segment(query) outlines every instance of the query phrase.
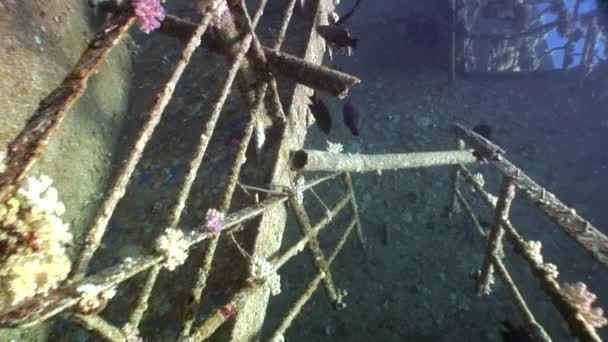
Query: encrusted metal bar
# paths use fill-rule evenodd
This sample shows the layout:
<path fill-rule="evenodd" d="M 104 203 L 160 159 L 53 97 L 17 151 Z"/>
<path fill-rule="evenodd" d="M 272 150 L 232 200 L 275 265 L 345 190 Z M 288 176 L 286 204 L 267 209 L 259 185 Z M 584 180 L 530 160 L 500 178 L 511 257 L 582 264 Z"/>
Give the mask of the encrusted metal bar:
<path fill-rule="evenodd" d="M 493 256 L 491 261 L 499 277 L 507 287 L 512 296 L 526 323 L 526 327 L 533 333 L 536 338 L 535 340 L 549 342 L 551 339 L 544 329 L 536 320 L 514 282 L 501 258 Z M 457 197 L 460 201 L 461 204 L 473 222 L 477 230 L 483 238 L 487 241 L 488 237 L 486 232 L 484 231 L 471 207 L 462 194 L 459 189 L 456 190 Z"/>
<path fill-rule="evenodd" d="M 496 272 L 508 289 L 523 317 L 526 323 L 526 328 L 533 334 L 535 338 L 534 340 L 540 342 L 550 342 L 552 340 L 545 330 L 536 320 L 518 289 L 501 259 L 495 255 L 492 255 L 492 262 Z"/>
<path fill-rule="evenodd" d="M 217 122 L 224 104 L 230 92 L 240 66 L 244 59 L 246 53 L 249 49 L 252 39 L 252 34 L 248 33 L 241 41 L 236 54 L 228 71 L 225 83 L 212 108 L 212 111 L 202 130 L 199 142 L 196 149 L 194 157 L 190 160 L 184 182 L 178 194 L 178 198 L 176 202 L 169 211 L 169 223 L 168 227 L 174 227 L 178 224 L 187 200 L 190 195 L 190 191 L 197 175 L 207 148 L 212 136 Z M 198 293 L 199 303 L 201 294 L 205 287 L 208 274 L 210 270 L 213 257 L 216 249 L 219 235 L 213 235 L 203 258 L 203 264 L 198 273 L 197 281 L 193 290 Z M 255 25 L 261 16 L 264 8 L 266 4 L 266 0 L 262 0 L 259 8 L 256 14 Z M 192 323 L 187 320 L 182 330 L 185 337 L 189 332 Z M 234 188 L 228 190 L 228 195 L 227 203 L 229 203 Z M 240 164 L 237 173 L 240 172 Z"/>
<path fill-rule="evenodd" d="M 225 322 L 236 314 L 244 304 L 247 299 L 262 289 L 263 287 L 254 282 L 252 282 L 232 296 L 228 303 L 213 311 L 213 313 L 195 329 L 194 333 L 190 336 L 190 340 L 196 342 L 205 340 L 212 336 L 218 328 L 222 326 Z"/>
<path fill-rule="evenodd" d="M 494 165 L 506 176 L 515 177 L 515 186 L 523 192 L 529 200 L 539 208 L 555 223 L 588 252 L 605 267 L 608 267 L 608 237 L 600 231 L 588 221 L 576 213 L 576 211 L 562 203 L 555 195 L 536 183 L 522 171 L 510 162 L 504 158 L 499 162 Z"/>
<path fill-rule="evenodd" d="M 255 24 L 252 21 L 247 10 L 245 0 L 241 0 L 241 4 L 240 8 L 242 9 L 243 15 L 248 33 L 252 35 L 252 47 L 251 51 L 253 52 L 254 60 L 254 65 L 261 69 L 259 72 L 264 73 L 264 67 L 267 63 L 266 57 L 261 47 L 261 44 L 254 31 Z M 262 95 L 262 99 L 265 98 L 267 89 L 270 88 L 271 94 L 269 98 L 272 102 L 272 106 L 274 109 L 273 114 L 283 122 L 286 121 L 284 110 L 280 101 L 276 79 L 270 75 L 265 75 L 269 78 L 261 87 L 259 91 Z"/>
<path fill-rule="evenodd" d="M 272 334 L 269 340 L 272 341 L 278 341 L 280 336 L 283 336 L 285 332 L 300 312 L 302 308 L 316 290 L 320 281 L 324 279 L 326 275 L 322 272 L 319 272 L 316 276 L 308 285 L 305 291 L 292 306 L 279 326 Z M 342 248 L 356 224 L 356 219 L 353 218 L 347 227 L 344 233 L 327 262 L 329 266 L 331 265 Z"/>
<path fill-rule="evenodd" d="M 481 225 L 479 221 L 473 211 L 470 205 L 467 200 L 466 200 L 458 188 L 455 193 L 456 197 L 459 201 L 460 205 L 462 205 L 469 216 L 473 222 L 474 225 L 477 230 L 480 234 L 482 236 L 487 239 L 487 233 Z"/>
<path fill-rule="evenodd" d="M 275 270 L 277 270 L 281 267 L 290 259 L 297 254 L 303 250 L 306 245 L 311 239 L 315 238 L 322 229 L 326 228 L 331 221 L 329 216 L 324 216 L 306 235 L 279 257 L 272 261 Z M 352 199 L 352 193 L 347 193 L 345 197 L 338 202 L 331 211 L 331 217 L 335 217 Z"/>
<path fill-rule="evenodd" d="M 514 251 L 523 257 L 528 264 L 530 269 L 539 283 L 545 294 L 551 301 L 560 313 L 563 319 L 567 322 L 570 333 L 576 337 L 581 341 L 591 341 L 600 342 L 601 338 L 597 334 L 594 328 L 590 324 L 586 322 L 576 306 L 568 300 L 562 292 L 555 276 L 554 272 L 543 263 L 529 246 L 527 242 L 518 234 L 516 230 L 508 220 L 504 220 L 502 224 L 508 240 L 514 247 Z"/>
<path fill-rule="evenodd" d="M 59 86 L 41 101 L 33 115 L 27 122 L 25 127 L 15 139 L 9 144 L 4 162 L 6 169 L 0 176 L 0 203 L 5 202 L 18 187 L 19 183 L 47 146 L 52 136 L 73 104 L 85 91 L 89 77 L 97 70 L 111 50 L 120 40 L 132 25 L 134 18 L 126 14 L 115 16 L 89 44 L 72 70 Z"/>
<path fill-rule="evenodd" d="M 480 161 L 498 161 L 505 152 L 504 150 L 480 135 L 470 130 L 459 124 L 454 124 L 453 128 L 458 137 L 474 149 L 473 155 Z"/>
<path fill-rule="evenodd" d="M 124 195 L 132 174 L 145 148 L 162 116 L 163 112 L 172 96 L 176 85 L 189 62 L 192 55 L 200 44 L 202 35 L 206 30 L 213 16 L 212 11 L 207 13 L 193 31 L 186 46 L 183 50 L 180 58 L 166 84 L 156 97 L 155 103 L 143 122 L 142 129 L 138 131 L 133 148 L 129 150 L 127 158 L 120 167 L 118 175 L 114 178 L 104 201 L 97 212 L 92 224 L 89 228 L 81 249 L 69 277 L 75 280 L 83 277 L 92 258 L 100 243 L 109 221 L 119 201 Z M 220 1 L 216 0 L 215 6 Z"/>
<path fill-rule="evenodd" d="M 76 305 L 80 295 L 74 289 L 83 284 L 90 284 L 100 287 L 100 293 L 115 287 L 128 279 L 165 261 L 162 255 L 148 255 L 130 259 L 124 260 L 117 265 L 108 268 L 93 275 L 52 291 L 46 295 L 37 297 L 4 311 L 0 313 L 0 327 L 29 327 L 37 324 Z M 265 211 L 286 201 L 287 197 L 275 197 L 266 199 L 255 205 L 248 207 L 226 216 L 224 223 L 224 231 L 229 232 L 240 228 L 241 224 L 260 215 Z M 202 241 L 209 239 L 213 234 L 205 232 L 201 227 L 195 227 L 187 230 L 193 232 L 186 236 L 189 248 Z M 306 185 L 306 189 L 336 176 L 332 175 L 312 182 Z"/>
<path fill-rule="evenodd" d="M 456 165 L 458 166 L 454 167 L 453 180 L 452 198 L 451 200 L 449 212 L 449 217 L 455 214 L 458 208 L 458 195 L 460 184 L 460 165 Z M 464 150 L 465 146 L 462 140 L 458 139 L 457 145 L 459 150 Z"/>
<path fill-rule="evenodd" d="M 289 23 L 293 14 L 293 10 L 295 6 L 297 0 L 290 0 L 290 1 L 285 11 L 281 25 L 280 31 L 276 38 L 275 43 L 273 47 L 274 50 L 280 50 L 285 38 Z"/>
<path fill-rule="evenodd" d="M 189 334 L 195 319 L 196 311 L 200 303 L 203 291 L 205 287 L 211 267 L 214 253 L 218 244 L 219 233 L 212 237 L 203 257 L 202 263 L 197 273 L 197 279 L 195 285 L 192 290 L 192 300 L 190 304 L 186 309 L 185 317 L 180 334 L 180 338 L 186 338 Z M 246 128 L 233 163 L 220 208 L 220 212 L 226 212 L 229 210 L 234 192 L 236 188 L 248 145 L 252 136 L 254 124 L 253 116 L 261 109 L 264 94 L 258 93 L 254 107 L 253 115 Z M 262 87 L 257 89 L 261 91 Z"/>
<path fill-rule="evenodd" d="M 11 327 L 30 327 L 40 323 L 76 305 L 80 296 L 74 289 L 83 284 L 90 284 L 100 287 L 100 293 L 113 288 L 136 275 L 164 262 L 164 257 L 160 255 L 148 255 L 130 259 L 124 260 L 118 264 L 79 281 L 73 282 L 69 285 L 56 289 L 45 295 L 27 301 L 0 313 L 0 328 Z M 241 224 L 258 216 L 271 208 L 281 204 L 287 200 L 286 196 L 280 197 L 274 196 L 254 205 L 225 216 L 224 232 L 230 232 L 236 229 L 240 229 Z M 189 248 L 202 241 L 209 239 L 213 234 L 208 233 L 200 226 L 186 230 L 194 232 L 186 237 Z M 340 174 L 335 173 L 319 178 L 306 184 L 304 190 L 308 189 L 328 180 L 332 179 Z"/>
<path fill-rule="evenodd" d="M 513 178 L 515 186 L 523 192 L 530 201 L 540 209 L 556 224 L 604 266 L 608 268 L 608 237 L 589 222 L 577 214 L 576 210 L 565 205 L 553 194 L 538 184 L 508 160 L 501 155 L 504 151 L 499 147 L 484 139 L 475 133 L 468 130 L 462 126 L 456 125 L 458 133 L 467 143 L 472 143 L 474 148 L 482 154 L 501 156 L 495 159 L 493 163 L 504 176 Z M 491 197 L 486 197 L 482 187 L 480 193 L 486 202 L 492 201 Z M 472 182 L 473 186 L 478 187 L 477 182 Z"/>
<path fill-rule="evenodd" d="M 315 150 L 298 150 L 293 153 L 292 166 L 295 170 L 302 171 L 356 172 L 367 172 L 383 170 L 390 170 L 427 167 L 475 163 L 477 160 L 469 151 L 450 151 L 392 154 L 376 154 L 372 155 L 333 153 Z"/>
<path fill-rule="evenodd" d="M 366 239 L 363 233 L 361 222 L 358 209 L 358 205 L 357 202 L 351 175 L 347 171 L 343 176 L 343 180 L 348 193 L 350 194 L 353 213 L 357 223 L 356 228 L 357 237 L 366 258 L 368 257 L 367 252 Z"/>
<path fill-rule="evenodd" d="M 522 171 L 507 160 L 503 158 L 501 161 L 494 164 L 505 176 L 513 177 L 515 186 L 522 191 L 531 202 L 539 208 L 555 223 L 605 267 L 608 267 L 608 237 L 589 222 L 575 212 L 576 210 L 567 206 L 558 199 L 555 195 L 536 183 Z"/>
<path fill-rule="evenodd" d="M 502 239 L 504 232 L 502 228 L 501 222 L 508 220 L 511 203 L 515 196 L 515 187 L 513 183 L 513 179 L 509 177 L 504 177 L 501 187 L 495 211 L 493 226 L 488 238 L 486 253 L 478 282 L 478 295 L 489 294 L 491 290 L 493 269 L 492 264 L 492 259 L 500 259 L 502 256 Z"/>
<path fill-rule="evenodd" d="M 332 95 L 341 97 L 346 96 L 348 89 L 352 86 L 361 82 L 360 79 L 342 72 L 308 62 L 305 60 L 270 48 L 262 45 L 262 49 L 268 61 L 266 68 L 271 71 L 295 82 L 328 93 Z M 193 24 L 186 20 L 178 18 L 174 16 L 168 15 L 158 31 L 183 40 L 193 29 Z M 220 45 L 216 38 L 210 35 L 208 40 L 206 35 L 204 41 L 209 44 L 203 45 L 213 51 L 221 53 Z"/>
<path fill-rule="evenodd" d="M 500 224 L 504 231 L 507 239 L 514 247 L 514 251 L 524 258 L 532 271 L 532 273 L 539 282 L 545 294 L 557 308 L 561 315 L 566 321 L 571 332 L 580 339 L 584 341 L 600 341 L 594 328 L 587 323 L 578 312 L 577 308 L 567 300 L 560 290 L 554 271 L 540 260 L 529 245 L 519 234 L 509 220 L 503 220 Z M 464 178 L 475 188 L 477 193 L 481 195 L 485 202 L 492 207 L 497 207 L 497 203 L 494 202 L 491 197 L 474 179 L 468 170 L 463 167 L 462 169 Z M 518 181 L 514 180 L 515 184 Z"/>
<path fill-rule="evenodd" d="M 248 284 L 235 294 L 231 298 L 227 303 L 213 312 L 210 317 L 201 323 L 190 337 L 195 341 L 202 341 L 209 337 L 224 323 L 243 308 L 249 298 L 257 293 L 262 288 L 255 282 L 248 282 Z M 274 271 L 277 271 L 292 257 L 297 254 L 297 251 L 302 249 L 304 244 L 311 238 L 317 235 L 312 231 L 305 237 L 289 249 L 272 263 Z M 321 178 L 307 184 L 304 189 L 310 188 L 337 175 L 330 176 Z M 334 209 L 336 213 L 344 207 L 349 201 L 348 194 L 343 200 L 338 203 Z M 318 232 L 328 224 L 325 217 L 314 229 Z M 354 220 L 349 227 L 350 232 L 355 223 Z M 336 257 L 335 251 L 329 263 Z M 341 240 L 339 244 L 340 248 L 345 243 Z"/>
<path fill-rule="evenodd" d="M 314 263 L 320 273 L 325 273 L 323 280 L 330 302 L 339 307 L 342 305 L 342 298 L 334 284 L 329 267 L 323 252 L 320 248 L 318 239 L 314 237 L 307 243 L 307 247 L 310 253 Z M 290 201 L 291 208 L 293 208 L 302 231 L 303 235 L 308 235 L 312 230 L 310 220 L 305 209 L 295 198 L 291 198 Z"/>
<path fill-rule="evenodd" d="M 468 184 L 474 188 L 476 192 L 482 199 L 488 205 L 493 208 L 496 206 L 496 198 L 492 195 L 485 191 L 482 185 L 478 183 L 478 182 L 468 168 L 464 166 L 460 165 L 459 168 L 460 168 L 461 176 L 466 180 Z"/>
<path fill-rule="evenodd" d="M 104 319 L 98 315 L 87 315 L 75 314 L 70 317 L 72 321 L 73 321 L 80 325 L 88 331 L 92 331 L 107 341 L 114 342 L 122 342 L 126 341 L 125 337 L 121 330 L 108 322 Z"/>
<path fill-rule="evenodd" d="M 149 270 L 142 288 L 137 300 L 135 307 L 131 313 L 128 320 L 129 324 L 133 327 L 138 327 L 144 314 L 148 307 L 148 299 L 150 296 L 156 280 L 158 275 L 162 268 L 160 264 L 158 264 L 153 266 L 151 270 Z"/>
<path fill-rule="evenodd" d="M 349 88 L 361 82 L 361 80 L 348 74 L 331 69 L 322 65 L 318 66 L 277 50 L 272 50 L 264 48 L 268 62 L 268 68 L 273 72 L 281 75 L 290 80 L 327 93 L 342 98 L 347 96 Z"/>

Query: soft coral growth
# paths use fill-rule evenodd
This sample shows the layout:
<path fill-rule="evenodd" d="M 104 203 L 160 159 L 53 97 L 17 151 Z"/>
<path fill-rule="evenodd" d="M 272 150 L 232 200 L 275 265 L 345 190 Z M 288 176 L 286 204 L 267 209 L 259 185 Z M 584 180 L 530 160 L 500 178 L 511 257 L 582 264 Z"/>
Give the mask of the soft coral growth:
<path fill-rule="evenodd" d="M 160 4 L 160 0 L 132 0 L 131 3 L 134 13 L 137 18 L 137 22 L 140 28 L 143 32 L 148 33 L 158 28 L 165 17 L 165 12 L 164 8 Z"/>
<path fill-rule="evenodd" d="M 604 313 L 602 309 L 598 307 L 592 307 L 592 305 L 598 297 L 594 293 L 589 292 L 585 284 L 581 282 L 577 282 L 576 284 L 566 284 L 562 289 L 562 291 L 567 298 L 569 302 L 576 306 L 586 321 L 595 328 L 600 328 L 608 325 L 608 319 L 604 318 Z"/>

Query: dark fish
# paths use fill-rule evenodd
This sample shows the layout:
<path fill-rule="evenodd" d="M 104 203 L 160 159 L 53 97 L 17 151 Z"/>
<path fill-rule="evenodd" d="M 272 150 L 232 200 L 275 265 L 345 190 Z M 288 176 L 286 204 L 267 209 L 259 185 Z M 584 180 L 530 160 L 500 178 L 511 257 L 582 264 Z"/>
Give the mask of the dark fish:
<path fill-rule="evenodd" d="M 501 334 L 503 342 L 531 342 L 536 341 L 532 337 L 523 326 L 517 326 L 509 321 L 510 320 L 506 320 L 502 322 L 501 321 L 502 325 Z"/>
<path fill-rule="evenodd" d="M 332 122 L 330 114 L 328 109 L 321 99 L 314 93 L 311 98 L 312 103 L 309 104 L 309 108 L 316 122 L 316 125 L 327 135 L 330 131 L 332 126 Z"/>
<path fill-rule="evenodd" d="M 351 47 L 356 48 L 357 46 L 358 39 L 351 37 L 348 31 L 344 28 L 339 26 L 333 25 L 319 25 L 316 29 L 319 34 L 326 40 L 326 42 L 339 47 Z"/>
<path fill-rule="evenodd" d="M 358 111 L 354 107 L 351 102 L 347 100 L 343 107 L 343 117 L 344 123 L 350 130 L 353 135 L 359 136 L 360 116 Z"/>
<path fill-rule="evenodd" d="M 124 10 L 128 5 L 126 0 L 88 0 L 89 7 L 93 8 L 103 13 L 108 13 L 113 14 L 121 10 Z"/>
<path fill-rule="evenodd" d="M 336 26 L 343 25 L 353 14 L 359 5 L 361 1 L 362 0 L 357 0 L 357 1 L 351 10 L 348 12 L 338 20 L 335 24 Z"/>
<path fill-rule="evenodd" d="M 487 124 L 483 123 L 477 125 L 473 127 L 473 132 L 474 132 L 480 135 L 488 140 L 492 140 L 492 135 L 493 131 L 491 127 Z"/>

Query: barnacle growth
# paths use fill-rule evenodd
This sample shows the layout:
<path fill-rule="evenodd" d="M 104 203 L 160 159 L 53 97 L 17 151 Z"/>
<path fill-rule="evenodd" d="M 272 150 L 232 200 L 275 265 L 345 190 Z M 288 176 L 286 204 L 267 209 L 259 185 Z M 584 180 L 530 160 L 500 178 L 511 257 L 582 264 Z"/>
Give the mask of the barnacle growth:
<path fill-rule="evenodd" d="M 52 186 L 52 180 L 45 175 L 39 178 L 29 177 L 21 185 L 16 194 L 5 203 L 0 204 L 0 307 L 5 307 L 17 304 L 36 295 L 44 294 L 53 289 L 66 278 L 71 266 L 71 262 L 66 253 L 66 246 L 73 240 L 68 225 L 62 221 L 60 217 L 65 211 L 65 206 L 58 199 L 58 191 Z"/>

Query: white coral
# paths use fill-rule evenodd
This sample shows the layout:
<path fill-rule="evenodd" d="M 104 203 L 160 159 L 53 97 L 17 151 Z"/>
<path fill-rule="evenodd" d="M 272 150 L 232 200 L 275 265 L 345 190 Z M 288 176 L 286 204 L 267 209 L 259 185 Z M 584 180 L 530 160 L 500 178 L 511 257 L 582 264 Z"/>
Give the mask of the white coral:
<path fill-rule="evenodd" d="M 58 199 L 58 191 L 52 186 L 52 180 L 45 175 L 39 178 L 29 177 L 21 185 L 14 196 L 5 203 L 0 205 L 0 241 L 14 249 L 5 255 L 5 259 L 0 266 L 0 306 L 15 305 L 30 297 L 48 292 L 56 287 L 58 283 L 65 279 L 71 267 L 71 262 L 66 253 L 66 246 L 73 240 L 67 224 L 63 222 L 59 216 L 65 212 L 65 206 Z"/>
<path fill-rule="evenodd" d="M 273 268 L 272 264 L 266 260 L 266 259 L 256 255 L 251 258 L 250 271 L 251 277 L 255 280 L 263 284 L 263 287 L 269 290 L 273 296 L 281 293 L 281 289 L 280 276 Z"/>
<path fill-rule="evenodd" d="M 330 153 L 339 153 L 343 152 L 343 145 L 340 143 L 335 143 L 330 141 L 326 141 L 327 146 L 326 150 Z"/>
<path fill-rule="evenodd" d="M 293 190 L 296 201 L 300 204 L 303 204 L 303 200 L 304 196 L 303 193 L 305 189 L 306 183 L 304 176 L 301 176 L 297 178 L 295 186 Z"/>
<path fill-rule="evenodd" d="M 156 249 L 164 255 L 167 259 L 164 265 L 169 271 L 172 271 L 184 263 L 188 256 L 188 247 L 189 249 L 188 241 L 184 238 L 184 234 L 181 230 L 169 228 L 165 232 L 165 233 L 156 240 Z"/>
<path fill-rule="evenodd" d="M 139 335 L 139 331 L 137 327 L 130 324 L 131 323 L 126 323 L 121 330 L 123 334 L 125 337 L 125 342 L 142 342 L 143 340 Z"/>
<path fill-rule="evenodd" d="M 531 255 L 534 262 L 538 264 L 542 264 L 543 262 L 543 257 L 541 253 L 542 243 L 539 241 L 528 241 L 527 244 L 526 248 Z"/>

